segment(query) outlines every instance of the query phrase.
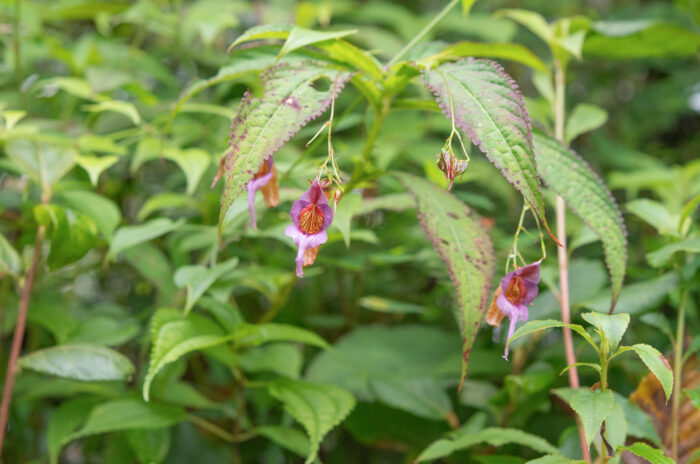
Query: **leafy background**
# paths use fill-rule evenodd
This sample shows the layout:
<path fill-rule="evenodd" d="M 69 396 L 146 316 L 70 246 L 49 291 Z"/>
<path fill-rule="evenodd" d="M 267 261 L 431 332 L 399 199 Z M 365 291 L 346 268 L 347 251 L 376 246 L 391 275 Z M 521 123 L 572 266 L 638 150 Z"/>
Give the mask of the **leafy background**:
<path fill-rule="evenodd" d="M 250 26 L 284 23 L 319 29 L 358 31 L 343 38 L 386 63 L 435 16 L 443 2 L 337 1 L 156 1 L 118 2 L 2 0 L 2 30 L 0 166 L 0 319 L 3 366 L 7 360 L 23 277 L 30 264 L 37 226 L 44 225 L 48 237 L 30 304 L 28 325 L 3 456 L 6 462 L 302 462 L 323 440 L 318 456 L 324 462 L 412 462 L 427 449 L 456 450 L 444 462 L 516 463 L 554 452 L 580 459 L 574 418 L 568 406 L 560 332 L 516 341 L 511 364 L 501 359 L 504 335 L 483 327 L 472 350 L 466 384 L 457 392 L 461 369 L 460 330 L 451 317 L 456 297 L 446 268 L 420 228 L 412 198 L 397 178 L 385 175 L 343 199 L 317 263 L 298 281 L 294 274 L 294 248 L 282 232 L 289 221 L 288 210 L 326 155 L 323 139 L 305 148 L 325 117 L 303 128 L 275 157 L 280 175 L 280 208 L 258 210 L 260 231 L 250 230 L 245 198 L 234 201 L 224 224 L 223 249 L 216 230 L 223 185 L 208 188 L 226 148 L 231 121 L 246 89 L 261 94 L 260 72 L 275 62 L 281 42 L 227 49 Z M 621 207 L 628 232 L 628 271 L 616 311 L 634 316 L 625 342 L 650 344 L 670 354 L 666 330 L 675 320 L 682 286 L 692 289 L 686 307 L 689 336 L 698 335 L 698 218 L 690 201 L 700 193 L 700 96 L 698 65 L 700 5 L 692 0 L 669 2 L 549 2 L 527 0 L 477 2 L 466 20 L 456 8 L 412 54 L 422 58 L 463 40 L 502 46 L 488 49 L 520 86 L 536 128 L 552 131 L 551 92 L 537 73 L 549 56 L 539 37 L 496 11 L 502 8 L 526 8 L 551 19 L 582 16 L 598 22 L 586 35 L 581 58 L 569 65 L 566 139 L 609 186 Z M 413 85 L 398 97 L 406 105 L 388 113 L 364 174 L 407 171 L 446 187 L 434 159 L 451 127 L 440 113 L 411 108 L 410 101 L 432 101 L 427 89 Z M 497 280 L 508 255 L 523 200 L 498 170 L 471 146 L 472 161 L 452 192 L 479 216 L 494 243 Z M 572 305 L 577 322 L 583 309 L 607 312 L 612 297 L 603 252 L 596 235 L 572 214 L 568 218 Z M 361 157 L 372 116 L 357 88 L 349 84 L 337 100 L 333 142 L 342 171 L 352 173 Z M 628 398 L 648 380 L 642 364 L 617 362 L 609 374 L 628 435 L 663 447 L 654 422 Z M 541 294 L 530 309 L 531 319 L 557 318 L 555 247 L 548 243 L 550 258 L 543 263 Z M 520 241 L 528 259 L 538 259 L 539 246 L 524 235 Z M 499 54 L 511 44 L 521 44 L 510 60 Z M 583 386 L 597 381 L 592 372 L 580 370 Z M 553 192 L 545 189 L 545 206 L 553 212 Z M 697 383 L 686 385 L 697 405 Z"/>

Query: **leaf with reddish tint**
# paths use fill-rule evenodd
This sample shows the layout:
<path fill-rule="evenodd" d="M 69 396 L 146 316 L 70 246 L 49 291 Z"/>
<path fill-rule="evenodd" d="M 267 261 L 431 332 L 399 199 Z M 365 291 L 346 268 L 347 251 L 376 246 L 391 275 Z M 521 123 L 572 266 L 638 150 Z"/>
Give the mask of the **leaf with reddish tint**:
<path fill-rule="evenodd" d="M 425 84 L 433 93 L 447 118 L 451 120 L 453 107 L 455 122 L 467 135 L 501 171 L 506 179 L 519 190 L 529 205 L 546 224 L 543 199 L 535 162 L 530 120 L 522 96 L 514 82 L 497 63 L 487 60 L 470 58 L 465 60 L 444 64 L 424 74 Z"/>
<path fill-rule="evenodd" d="M 226 175 L 226 186 L 222 197 L 219 221 L 219 233 L 221 234 L 223 221 L 229 208 L 258 170 L 263 161 L 275 153 L 307 123 L 321 115 L 330 105 L 335 85 L 336 94 L 340 91 L 350 76 L 349 72 L 342 71 L 317 62 L 304 62 L 292 64 L 281 64 L 270 69 L 262 75 L 264 95 L 258 99 L 247 92 L 232 124 L 229 146 L 222 164 L 223 171 Z"/>
<path fill-rule="evenodd" d="M 547 185 L 565 200 L 570 209 L 584 221 L 586 225 L 598 235 L 602 241 L 605 259 L 611 278 L 612 301 L 611 306 L 615 306 L 621 291 L 626 269 L 627 252 L 626 229 L 620 212 L 614 199 L 602 181 L 583 159 L 570 149 L 548 136 L 537 133 L 535 139 L 539 174 Z"/>
<path fill-rule="evenodd" d="M 409 174 L 399 173 L 398 177 L 415 200 L 419 219 L 422 227 L 438 253 L 446 263 L 452 281 L 456 289 L 459 303 L 455 316 L 462 335 L 463 362 L 460 383 L 460 389 L 466 375 L 470 352 L 486 309 L 494 267 L 494 255 L 491 240 L 480 224 L 479 217 L 451 193 L 427 181 Z"/>

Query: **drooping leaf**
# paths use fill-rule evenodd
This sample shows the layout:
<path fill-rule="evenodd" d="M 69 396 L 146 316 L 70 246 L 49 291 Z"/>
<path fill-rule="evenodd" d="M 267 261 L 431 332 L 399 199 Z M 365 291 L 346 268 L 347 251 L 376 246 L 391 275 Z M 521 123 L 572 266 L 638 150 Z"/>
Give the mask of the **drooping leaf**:
<path fill-rule="evenodd" d="M 646 460 L 652 464 L 674 464 L 673 460 L 665 455 L 661 450 L 654 448 L 643 442 L 637 442 L 629 446 L 618 448 L 618 452 L 627 451 Z"/>
<path fill-rule="evenodd" d="M 20 367 L 38 372 L 63 378 L 84 381 L 123 381 L 129 379 L 134 372 L 134 366 L 125 356 L 111 349 L 98 345 L 77 344 L 73 345 L 60 345 L 35 351 L 19 359 Z"/>
<path fill-rule="evenodd" d="M 430 461 L 447 456 L 458 450 L 468 448 L 481 443 L 485 443 L 497 447 L 512 443 L 528 447 L 536 451 L 555 455 L 559 455 L 559 450 L 544 439 L 517 429 L 491 427 L 475 433 L 471 432 L 467 432 L 462 435 L 455 433 L 451 437 L 440 439 L 434 442 L 427 448 L 416 458 L 416 462 L 423 462 Z"/>
<path fill-rule="evenodd" d="M 114 257 L 122 251 L 133 246 L 149 241 L 172 231 L 180 227 L 185 222 L 184 218 L 174 222 L 166 218 L 158 218 L 139 225 L 127 226 L 122 227 L 117 230 L 111 243 L 109 248 L 108 257 Z"/>
<path fill-rule="evenodd" d="M 48 264 L 52 269 L 56 269 L 79 260 L 94 246 L 97 240 L 97 229 L 95 223 L 82 213 L 64 208 L 55 204 L 40 204 L 34 207 L 34 213 L 37 223 L 47 228 L 47 236 L 51 242 L 51 247 L 48 259 Z"/>
<path fill-rule="evenodd" d="M 289 379 L 280 378 L 269 384 L 268 388 L 271 395 L 284 404 L 285 410 L 303 426 L 310 440 L 309 453 L 305 463 L 310 464 L 315 460 L 323 437 L 343 420 L 355 406 L 355 399 L 351 394 L 344 390 L 335 386 L 296 381 Z"/>
<path fill-rule="evenodd" d="M 121 212 L 114 202 L 107 198 L 90 191 L 78 190 L 60 191 L 60 200 L 70 208 L 83 214 L 90 218 L 95 224 L 97 228 L 107 241 L 111 241 L 115 231 L 121 220 Z"/>
<path fill-rule="evenodd" d="M 604 125 L 608 118 L 607 112 L 603 109 L 593 104 L 582 103 L 575 106 L 568 118 L 566 123 L 565 134 L 565 140 L 569 143 L 582 134 L 596 129 Z"/>
<path fill-rule="evenodd" d="M 652 346 L 645 344 L 635 344 L 630 347 L 639 357 L 659 381 L 664 389 L 667 402 L 672 393 L 674 380 L 672 369 L 661 353 Z"/>
<path fill-rule="evenodd" d="M 476 59 L 466 59 L 458 62 L 444 64 L 435 69 L 425 73 L 425 83 L 436 97 L 446 117 L 451 120 L 453 108 L 455 122 L 501 171 L 506 179 L 519 190 L 528 204 L 546 224 L 543 201 L 535 163 L 530 120 L 522 96 L 513 81 L 498 64 L 488 60 Z"/>
<path fill-rule="evenodd" d="M 445 262 L 458 295 L 458 309 L 454 312 L 462 337 L 463 364 L 460 383 L 463 383 L 467 370 L 469 355 L 486 308 L 494 266 L 493 250 L 490 238 L 480 225 L 478 217 L 463 203 L 450 193 L 424 180 L 408 174 L 399 174 L 398 177 L 410 193 L 414 196 L 421 225 L 437 251 Z"/>
<path fill-rule="evenodd" d="M 64 439 L 63 445 L 76 439 L 87 436 L 117 431 L 135 429 L 141 430 L 152 429 L 158 429 L 169 427 L 185 420 L 186 412 L 180 407 L 171 405 L 148 403 L 136 398 L 128 398 L 109 401 L 96 406 L 90 413 L 84 425 L 77 431 Z"/>
<path fill-rule="evenodd" d="M 228 273 L 238 265 L 238 258 L 233 258 L 227 261 L 219 263 L 210 268 L 202 266 L 184 266 L 175 271 L 174 280 L 178 287 L 187 289 L 187 300 L 185 306 L 185 315 L 189 312 L 197 301 L 207 290 L 210 286 L 216 282 L 219 278 Z"/>
<path fill-rule="evenodd" d="M 626 331 L 630 321 L 630 317 L 628 313 L 623 313 L 611 315 L 595 312 L 581 314 L 584 319 L 605 335 L 612 351 L 616 350 L 623 336 Z"/>
<path fill-rule="evenodd" d="M 537 133 L 535 137 L 535 146 L 537 154 L 538 169 L 541 177 L 552 189 L 564 199 L 573 212 L 581 218 L 601 239 L 611 279 L 612 291 L 612 299 L 611 306 L 614 307 L 619 297 L 625 274 L 627 255 L 626 231 L 620 212 L 610 193 L 600 179 L 577 154 L 550 137 Z"/>
<path fill-rule="evenodd" d="M 590 445 L 595 435 L 599 432 L 603 422 L 608 418 L 613 408 L 614 400 L 611 390 L 601 391 L 593 391 L 586 389 L 581 389 L 570 399 L 570 406 L 579 416 L 584 429 L 587 444 Z"/>
<path fill-rule="evenodd" d="M 264 97 L 257 98 L 248 93 L 239 107 L 232 126 L 229 148 L 222 166 L 226 175 L 226 186 L 222 197 L 219 221 L 219 234 L 221 232 L 226 213 L 233 202 L 258 170 L 263 161 L 276 152 L 309 121 L 321 115 L 330 105 L 333 95 L 341 90 L 350 74 L 319 63 L 310 61 L 297 64 L 280 64 L 263 74 Z M 328 80 L 328 87 L 323 90 L 317 90 L 314 85 Z"/>

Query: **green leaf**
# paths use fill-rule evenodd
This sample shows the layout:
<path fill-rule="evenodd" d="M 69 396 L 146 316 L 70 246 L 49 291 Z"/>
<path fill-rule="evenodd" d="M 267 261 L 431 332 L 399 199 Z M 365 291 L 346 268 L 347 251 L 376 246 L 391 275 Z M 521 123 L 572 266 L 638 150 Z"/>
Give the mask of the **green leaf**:
<path fill-rule="evenodd" d="M 651 464 L 674 464 L 673 460 L 665 455 L 663 451 L 652 447 L 645 443 L 641 442 L 637 442 L 629 446 L 621 447 L 616 450 L 619 452 L 627 451 L 646 460 Z"/>
<path fill-rule="evenodd" d="M 588 166 L 586 162 L 575 153 L 550 137 L 537 133 L 535 137 L 538 170 L 544 181 L 558 194 L 562 196 L 573 212 L 583 220 L 585 224 L 599 236 L 602 242 L 607 266 L 610 273 L 612 292 L 611 308 L 614 307 L 619 297 L 626 270 L 627 252 L 626 232 L 622 218 L 615 202 L 610 193 L 600 179 Z"/>
<path fill-rule="evenodd" d="M 665 205 L 659 202 L 647 199 L 637 199 L 626 203 L 627 210 L 631 212 L 655 228 L 660 234 L 674 236 L 678 236 L 678 226 L 680 219 L 679 215 L 671 214 Z"/>
<path fill-rule="evenodd" d="M 657 278 L 647 280 L 624 286 L 621 293 L 617 306 L 618 311 L 635 314 L 654 307 L 658 305 L 664 298 L 670 292 L 677 288 L 679 281 L 678 273 L 670 272 Z M 581 303 L 583 307 L 600 312 L 605 312 L 609 311 L 611 294 L 610 290 L 607 290 L 598 295 Z"/>
<path fill-rule="evenodd" d="M 409 314 L 419 314 L 424 312 L 425 308 L 422 306 L 372 295 L 361 297 L 358 302 L 361 307 L 369 310 L 386 313 Z"/>
<path fill-rule="evenodd" d="M 53 412 L 49 420 L 47 428 L 47 445 L 50 464 L 58 464 L 59 455 L 63 444 L 64 439 L 74 432 L 77 427 L 85 421 L 89 413 L 99 400 L 95 398 L 80 398 L 64 402 L 57 408 Z"/>
<path fill-rule="evenodd" d="M 337 39 L 357 33 L 357 29 L 341 31 L 320 31 L 312 30 L 296 26 L 290 31 L 288 36 L 278 55 L 278 59 L 293 51 L 306 46 L 329 40 Z"/>
<path fill-rule="evenodd" d="M 47 190 L 65 175 L 74 166 L 77 152 L 72 148 L 54 145 L 42 142 L 37 142 L 21 139 L 13 139 L 6 141 L 5 152 L 10 160 L 44 190 Z"/>
<path fill-rule="evenodd" d="M 496 15 L 508 18 L 520 24 L 528 29 L 542 40 L 549 45 L 554 39 L 554 34 L 552 28 L 540 14 L 532 11 L 521 9 L 504 9 L 496 12 Z"/>
<path fill-rule="evenodd" d="M 129 169 L 133 173 L 144 163 L 151 160 L 159 160 L 163 158 L 171 161 L 177 164 L 180 168 L 185 176 L 187 185 L 186 190 L 188 194 L 193 194 L 203 174 L 212 162 L 208 153 L 202 149 L 197 148 L 181 149 L 165 144 L 158 138 L 152 137 L 142 139 L 139 143 Z"/>
<path fill-rule="evenodd" d="M 87 436 L 117 431 L 135 429 L 139 430 L 160 429 L 174 425 L 186 419 L 186 413 L 181 407 L 163 404 L 146 403 L 139 399 L 131 398 L 127 399 L 119 399 L 103 403 L 94 408 L 82 428 L 64 439 L 63 445 L 76 439 Z"/>
<path fill-rule="evenodd" d="M 196 314 L 190 314 L 185 318 L 174 312 L 159 310 L 154 316 L 152 324 L 152 347 L 148 370 L 144 379 L 143 390 L 143 398 L 149 402 L 150 386 L 157 373 L 166 365 L 193 351 L 201 350 L 223 344 L 232 339 L 233 335 L 224 333 L 222 329 L 215 323 L 207 318 Z"/>
<path fill-rule="evenodd" d="M 126 431 L 126 438 L 132 450 L 141 464 L 161 464 L 166 458 L 170 447 L 171 439 L 170 429 L 165 428 L 158 428 L 145 430 L 131 429 Z"/>
<path fill-rule="evenodd" d="M 350 248 L 351 222 L 353 217 L 362 205 L 363 199 L 361 195 L 354 195 L 350 194 L 343 197 L 342 201 L 338 204 L 338 208 L 334 216 L 332 224 L 341 232 L 344 241 L 347 248 Z"/>
<path fill-rule="evenodd" d="M 17 276 L 21 270 L 21 261 L 19 255 L 2 233 L 0 235 L 0 277 L 6 274 Z"/>
<path fill-rule="evenodd" d="M 289 378 L 298 379 L 300 375 L 303 363 L 303 356 L 298 346 L 290 343 L 272 343 L 272 344 L 255 347 L 245 352 L 240 354 L 239 359 L 240 364 L 244 371 L 249 373 L 268 372 L 272 372 Z"/>
<path fill-rule="evenodd" d="M 129 318 L 118 318 L 105 315 L 96 314 L 85 320 L 71 333 L 66 342 L 72 344 L 90 344 L 108 346 L 117 346 L 127 342 L 137 335 L 142 330 L 137 321 Z"/>
<path fill-rule="evenodd" d="M 592 131 L 604 125 L 608 119 L 608 113 L 603 109 L 593 104 L 579 103 L 573 110 L 566 121 L 565 138 L 566 142 L 570 143 L 580 135 L 584 133 Z"/>
<path fill-rule="evenodd" d="M 108 257 L 113 258 L 119 253 L 131 247 L 151 240 L 173 231 L 177 229 L 185 223 L 184 218 L 174 222 L 166 218 L 158 218 L 139 225 L 121 227 L 116 232 L 109 248 Z"/>
<path fill-rule="evenodd" d="M 700 386 L 697 387 L 691 390 L 684 390 L 685 394 L 687 395 L 689 400 L 690 400 L 694 407 L 700 409 Z"/>
<path fill-rule="evenodd" d="M 119 159 L 117 156 L 111 155 L 101 157 L 82 155 L 77 155 L 76 160 L 77 164 L 87 172 L 93 186 L 97 185 L 100 174 L 116 163 Z"/>
<path fill-rule="evenodd" d="M 184 266 L 177 269 L 174 276 L 174 281 L 178 287 L 187 289 L 187 298 L 184 310 L 186 315 L 198 300 L 208 289 L 212 285 L 220 278 L 235 268 L 238 264 L 238 258 L 232 258 L 230 260 L 218 263 L 211 268 L 200 266 Z"/>
<path fill-rule="evenodd" d="M 294 428 L 281 426 L 262 426 L 255 429 L 256 433 L 293 452 L 300 456 L 305 457 L 309 455 L 310 451 L 309 439 L 304 434 L 304 433 Z"/>
<path fill-rule="evenodd" d="M 173 281 L 173 272 L 170 262 L 164 253 L 156 246 L 150 243 L 142 243 L 125 249 L 122 254 L 123 259 L 133 267 L 144 277 L 157 288 L 163 301 L 169 303 L 177 292 L 178 290 Z"/>
<path fill-rule="evenodd" d="M 434 442 L 419 454 L 415 462 L 422 462 L 429 461 L 448 456 L 454 452 L 463 449 L 471 447 L 477 444 L 484 443 L 497 447 L 512 443 L 528 447 L 539 452 L 557 455 L 559 454 L 559 450 L 544 439 L 517 429 L 490 427 L 475 433 L 469 432 L 463 435 L 459 434 L 459 431 L 454 432 L 450 438 L 443 438 Z"/>
<path fill-rule="evenodd" d="M 444 113 L 448 119 L 452 119 L 451 99 L 455 122 L 501 171 L 508 181 L 516 187 L 533 210 L 546 224 L 542 194 L 535 164 L 530 122 L 523 99 L 515 84 L 499 65 L 487 60 L 468 59 L 453 63 L 447 63 L 425 73 L 425 83 L 438 100 Z"/>
<path fill-rule="evenodd" d="M 228 51 L 229 51 L 238 45 L 243 43 L 256 40 L 271 39 L 286 39 L 289 35 L 294 26 L 290 24 L 272 24 L 270 25 L 261 25 L 250 28 L 242 34 L 229 46 Z"/>
<path fill-rule="evenodd" d="M 104 100 L 106 101 L 101 101 L 95 104 L 86 105 L 82 106 L 84 110 L 94 113 L 98 113 L 107 111 L 120 113 L 130 119 L 133 123 L 133 124 L 138 126 L 141 122 L 140 116 L 136 108 L 133 104 L 124 101 L 112 100 Z"/>
<path fill-rule="evenodd" d="M 316 62 L 308 62 L 294 64 L 280 64 L 266 72 L 263 77 L 264 97 L 258 98 L 248 94 L 240 105 L 232 128 L 229 147 L 226 153 L 224 166 L 227 179 L 225 189 L 221 201 L 221 209 L 219 217 L 219 233 L 221 234 L 223 223 L 229 208 L 258 170 L 263 161 L 275 153 L 309 121 L 321 115 L 331 103 L 334 87 L 336 94 L 341 90 L 349 74 Z M 323 80 L 330 81 L 326 90 L 316 90 L 313 85 Z"/>
<path fill-rule="evenodd" d="M 583 319 L 592 325 L 606 336 L 611 352 L 616 350 L 623 336 L 626 331 L 630 321 L 630 314 L 624 313 L 610 315 L 597 312 L 591 312 L 582 314 Z"/>
<path fill-rule="evenodd" d="M 646 257 L 649 264 L 654 267 L 661 267 L 666 265 L 674 254 L 680 251 L 683 251 L 689 253 L 700 253 L 700 237 L 696 237 L 690 238 L 663 247 L 650 253 L 648 253 Z"/>
<path fill-rule="evenodd" d="M 165 192 L 148 197 L 135 218 L 139 221 L 144 221 L 152 214 L 156 212 L 166 210 L 162 214 L 166 215 L 173 211 L 194 210 L 199 206 L 199 202 L 194 198 L 185 194 L 166 192 Z"/>
<path fill-rule="evenodd" d="M 658 445 L 661 441 L 651 420 L 650 416 L 645 413 L 639 406 L 631 401 L 627 398 L 618 393 L 614 393 L 615 403 L 621 405 L 624 411 L 628 428 L 628 435 L 634 437 L 646 440 Z"/>
<path fill-rule="evenodd" d="M 461 0 L 463 17 L 466 17 L 469 13 L 472 7 L 476 0 Z"/>
<path fill-rule="evenodd" d="M 639 357 L 659 381 L 663 387 L 666 397 L 667 402 L 672 394 L 674 379 L 672 369 L 666 360 L 660 352 L 651 346 L 646 344 L 636 344 L 629 347 L 636 352 Z"/>
<path fill-rule="evenodd" d="M 303 426 L 310 440 L 309 451 L 305 464 L 310 464 L 315 460 L 323 437 L 343 420 L 355 406 L 355 399 L 350 393 L 335 386 L 304 382 L 280 378 L 268 385 L 269 392 L 272 396 L 283 403 L 287 412 Z"/>
<path fill-rule="evenodd" d="M 238 326 L 235 335 L 235 341 L 241 345 L 250 345 L 254 346 L 269 342 L 280 341 L 298 342 L 321 348 L 328 348 L 327 342 L 314 332 L 298 327 L 290 325 L 274 323 L 266 323 L 262 324 L 242 324 Z"/>
<path fill-rule="evenodd" d="M 527 461 L 527 464 L 581 464 L 586 462 L 584 461 L 579 461 L 570 459 L 560 455 L 545 455 L 540 458 L 532 460 Z"/>
<path fill-rule="evenodd" d="M 93 221 L 99 231 L 109 243 L 112 239 L 115 231 L 121 221 L 121 213 L 117 205 L 111 200 L 105 197 L 90 191 L 76 190 L 70 190 L 68 191 L 62 191 L 59 196 L 62 203 L 66 204 L 70 208 L 83 214 Z"/>
<path fill-rule="evenodd" d="M 595 435 L 600 431 L 603 421 L 607 419 L 613 409 L 614 399 L 611 390 L 601 391 L 593 391 L 586 389 L 580 389 L 571 399 L 570 406 L 579 416 L 584 429 L 587 445 L 590 445 Z"/>
<path fill-rule="evenodd" d="M 111 349 L 97 345 L 76 344 L 74 345 L 60 345 L 35 351 L 20 358 L 19 363 L 21 368 L 30 370 L 67 379 L 71 379 L 83 381 L 124 381 L 129 379 L 134 372 L 134 366 L 125 356 Z"/>
<path fill-rule="evenodd" d="M 427 236 L 446 264 L 458 296 L 458 309 L 454 312 L 462 337 L 462 346 L 463 358 L 460 384 L 464 382 L 470 353 L 486 308 L 494 266 L 493 250 L 490 238 L 480 225 L 478 216 L 452 194 L 424 180 L 409 174 L 399 174 L 398 178 L 415 199 L 420 222 Z"/>
<path fill-rule="evenodd" d="M 628 425 L 624 409 L 623 409 L 622 405 L 615 401 L 611 411 L 605 422 L 606 439 L 609 445 L 614 449 L 620 446 L 624 445 L 627 435 L 628 429 Z"/>
<path fill-rule="evenodd" d="M 34 215 L 38 224 L 47 228 L 47 237 L 52 241 L 48 260 L 49 268 L 56 269 L 79 260 L 94 246 L 97 240 L 97 229 L 95 223 L 82 213 L 64 208 L 55 204 L 39 204 L 34 207 Z"/>
<path fill-rule="evenodd" d="M 664 23 L 639 20 L 623 21 L 599 22 L 593 23 L 593 30 L 587 37 L 585 41 L 583 51 L 586 56 L 613 59 L 675 58 L 696 56 L 700 47 L 700 35 L 676 25 Z"/>
<path fill-rule="evenodd" d="M 513 334 L 508 343 L 510 343 L 518 338 L 538 331 L 552 328 L 567 327 L 581 335 L 593 345 L 593 341 L 582 326 L 575 324 L 566 324 L 562 322 L 554 320 L 534 320 L 527 323 L 516 330 Z"/>
<path fill-rule="evenodd" d="M 546 72 L 548 68 L 538 57 L 527 48 L 522 45 L 513 43 L 487 43 L 467 41 L 463 41 L 449 45 L 439 53 L 420 61 L 443 61 L 466 57 L 482 57 L 498 59 L 504 59 L 516 62 L 521 63 L 537 71 Z"/>
<path fill-rule="evenodd" d="M 395 379 L 371 379 L 370 387 L 379 400 L 390 406 L 409 411 L 417 416 L 435 420 L 447 420 L 450 415 L 454 414 L 450 398 L 445 392 L 443 386 L 433 378 L 424 378 L 411 380 Z"/>

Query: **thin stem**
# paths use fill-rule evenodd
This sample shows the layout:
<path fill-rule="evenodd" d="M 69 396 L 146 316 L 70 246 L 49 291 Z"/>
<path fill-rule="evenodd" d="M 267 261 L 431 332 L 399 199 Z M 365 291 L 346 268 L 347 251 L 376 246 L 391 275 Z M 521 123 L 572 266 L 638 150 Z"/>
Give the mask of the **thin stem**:
<path fill-rule="evenodd" d="M 568 257 L 566 247 L 566 206 L 564 200 L 561 196 L 557 196 L 556 205 L 557 238 L 561 245 L 557 250 L 558 256 L 560 283 L 560 294 L 561 318 L 563 323 L 571 324 L 569 292 L 568 265 Z M 555 71 L 555 100 L 554 104 L 555 124 L 555 138 L 564 143 L 565 101 L 565 86 L 566 74 L 565 65 L 555 57 L 554 61 Z M 565 325 L 562 329 L 567 365 L 575 365 L 576 357 L 571 329 Z M 591 464 L 590 451 L 586 443 L 584 428 L 577 416 L 577 425 L 580 439 L 582 454 L 587 463 Z M 577 370 L 575 366 L 568 370 L 569 384 L 571 388 L 579 388 L 580 384 Z"/>
<path fill-rule="evenodd" d="M 683 363 L 683 349 L 685 317 L 685 306 L 689 290 L 687 288 L 682 291 L 679 306 L 674 355 L 673 376 L 674 380 L 672 398 L 672 416 L 671 420 L 672 446 L 672 458 L 674 462 L 678 462 L 679 427 Z"/>
<path fill-rule="evenodd" d="M 451 0 L 430 23 L 429 23 L 396 55 L 386 64 L 387 69 L 397 62 L 420 42 L 456 5 L 460 3 L 460 0 Z"/>
<path fill-rule="evenodd" d="M 375 114 L 375 118 L 366 139 L 362 154 L 362 159 L 356 163 L 352 173 L 351 179 L 346 188 L 346 192 L 349 193 L 358 184 L 365 165 L 370 161 L 374 146 L 379 135 L 383 123 L 389 111 L 390 105 L 390 98 L 385 98 L 382 103 L 382 108 Z"/>
<path fill-rule="evenodd" d="M 23 286 L 21 290 L 17 320 L 14 332 L 10 356 L 8 364 L 0 409 L 0 454 L 1 456 L 9 415 L 10 407 L 14 385 L 18 369 L 17 364 L 24 337 L 28 310 L 31 294 L 37 267 L 41 256 L 41 251 L 45 230 L 44 226 L 39 226 L 37 231 L 31 263 Z"/>
<path fill-rule="evenodd" d="M 212 423 L 206 420 L 192 414 L 188 414 L 187 417 L 188 420 L 201 428 L 206 430 L 220 438 L 225 441 L 232 443 L 236 442 L 233 435 L 229 433 Z"/>
<path fill-rule="evenodd" d="M 601 391 L 607 391 L 607 381 L 608 365 L 609 361 L 608 357 L 607 342 L 604 334 L 601 334 L 601 340 L 600 361 L 601 371 L 600 376 L 601 382 Z M 602 432 L 601 439 L 601 458 L 603 464 L 607 464 L 608 461 L 607 448 L 605 440 L 605 432 Z"/>
<path fill-rule="evenodd" d="M 21 46 L 20 20 L 21 14 L 21 0 L 15 0 L 14 5 L 14 11 L 13 24 L 14 54 L 15 76 L 18 88 L 20 88 L 22 84 L 22 79 Z"/>

